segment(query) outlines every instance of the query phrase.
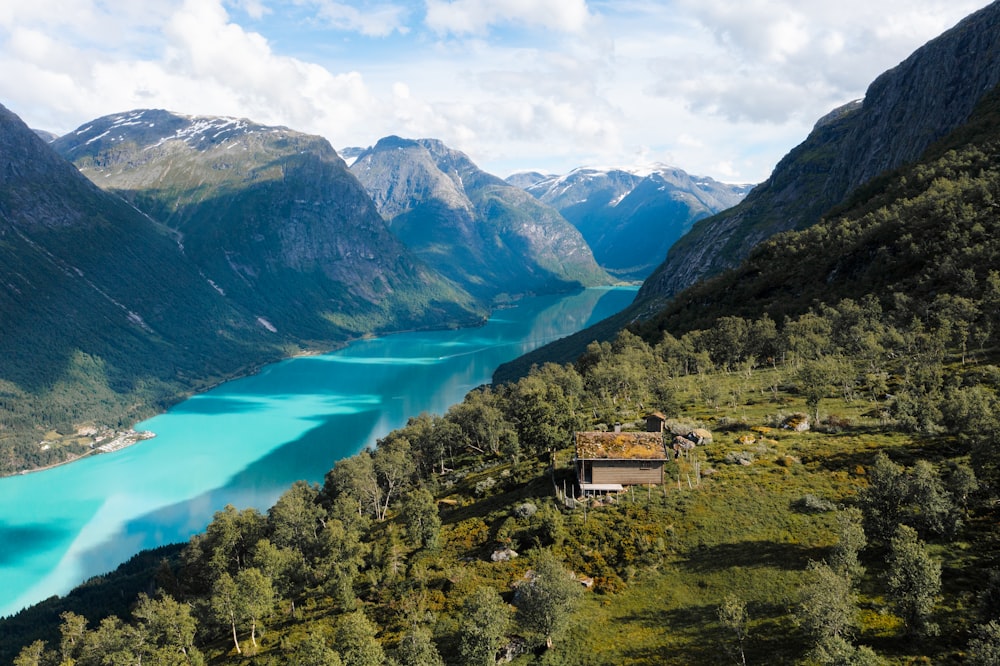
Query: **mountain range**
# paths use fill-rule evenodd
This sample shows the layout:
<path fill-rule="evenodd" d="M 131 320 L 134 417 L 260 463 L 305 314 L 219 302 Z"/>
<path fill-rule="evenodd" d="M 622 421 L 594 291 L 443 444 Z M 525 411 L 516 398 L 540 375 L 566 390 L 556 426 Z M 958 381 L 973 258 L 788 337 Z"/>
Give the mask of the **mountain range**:
<path fill-rule="evenodd" d="M 181 251 L 194 262 L 219 293 L 251 312 L 268 326 L 305 341 L 341 340 L 381 330 L 418 327 L 468 319 L 477 306 L 471 297 L 420 262 L 388 229 L 363 189 L 327 140 L 280 127 L 267 127 L 236 118 L 193 117 L 157 110 L 139 110 L 97 119 L 51 143 L 53 147 L 102 188 L 121 197 L 171 230 Z"/>
<path fill-rule="evenodd" d="M 107 425 L 125 427 L 182 396 L 265 359 L 279 357 L 284 340 L 257 323 L 255 314 L 237 307 L 201 276 L 198 266 L 180 250 L 172 232 L 122 200 L 97 188 L 9 111 L 0 107 L 0 281 L 0 312 L 4 313 L 0 334 L 0 433 L 4 472 L 54 461 L 59 453 L 37 445 L 51 429 L 70 435 L 78 425 L 99 421 Z"/>
<path fill-rule="evenodd" d="M 734 206 L 744 198 L 753 186 L 721 183 L 710 178 L 692 176 L 679 168 L 663 165 L 631 168 L 603 167 L 581 167 L 561 176 L 545 175 L 534 172 L 517 173 L 507 178 L 508 182 L 523 188 L 544 203 L 555 208 L 582 233 L 602 266 L 615 276 L 624 279 L 644 279 L 662 262 L 669 248 L 699 220 Z"/>
<path fill-rule="evenodd" d="M 762 243 L 785 233 L 809 228 L 872 195 L 902 168 L 939 149 L 936 144 L 965 126 L 1000 81 L 1000 3 L 994 2 L 923 46 L 897 66 L 876 78 L 862 99 L 843 104 L 819 119 L 806 139 L 782 158 L 766 181 L 754 187 L 743 200 L 731 208 L 701 220 L 671 246 L 663 263 L 644 281 L 633 305 L 618 315 L 556 343 L 552 343 L 496 370 L 494 381 L 509 381 L 525 374 L 531 366 L 549 361 L 568 362 L 578 357 L 592 340 L 610 341 L 623 327 L 652 321 L 658 330 L 699 326 L 723 314 L 715 305 L 698 314 L 706 303 L 727 304 L 733 313 L 760 309 L 759 297 L 783 292 L 775 283 L 822 298 L 823 288 L 809 281 L 789 280 L 784 260 L 764 272 L 771 278 L 767 287 L 751 281 L 745 266 L 761 267 L 756 263 L 743 264 Z M 785 308 L 786 302 L 766 301 L 776 313 L 799 311 L 809 304 Z M 758 292 L 747 292 L 751 283 L 760 285 Z M 836 248 L 827 248 L 833 258 Z"/>

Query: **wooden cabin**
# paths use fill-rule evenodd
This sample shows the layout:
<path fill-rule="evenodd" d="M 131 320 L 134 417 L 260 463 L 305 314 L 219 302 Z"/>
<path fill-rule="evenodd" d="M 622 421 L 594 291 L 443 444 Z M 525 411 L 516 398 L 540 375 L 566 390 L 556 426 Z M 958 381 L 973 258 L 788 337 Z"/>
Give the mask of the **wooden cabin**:
<path fill-rule="evenodd" d="M 582 491 L 611 491 L 622 490 L 625 485 L 660 484 L 664 481 L 664 468 L 668 457 L 662 433 L 657 432 L 576 432 L 575 460 L 578 482 Z"/>

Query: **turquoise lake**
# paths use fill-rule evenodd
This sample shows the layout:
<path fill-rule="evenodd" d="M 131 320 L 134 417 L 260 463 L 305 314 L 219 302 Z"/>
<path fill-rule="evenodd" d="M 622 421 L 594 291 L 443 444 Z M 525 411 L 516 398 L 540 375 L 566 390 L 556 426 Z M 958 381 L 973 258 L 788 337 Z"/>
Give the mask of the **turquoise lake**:
<path fill-rule="evenodd" d="M 263 368 L 258 374 L 223 384 L 135 427 L 156 433 L 156 437 L 114 453 L 100 454 L 48 471 L 0 479 L 0 617 L 51 596 L 64 594 L 87 578 L 109 571 L 142 549 L 183 541 L 206 527 L 214 513 L 228 504 L 267 510 L 288 486 L 299 478 L 318 483 L 338 459 L 350 456 L 422 412 L 442 414 L 470 390 L 489 381 L 498 365 L 623 310 L 635 297 L 635 288 L 588 289 L 573 295 L 530 298 L 495 313 L 483 328 L 399 334 L 357 342 L 330 354 L 291 359 Z"/>

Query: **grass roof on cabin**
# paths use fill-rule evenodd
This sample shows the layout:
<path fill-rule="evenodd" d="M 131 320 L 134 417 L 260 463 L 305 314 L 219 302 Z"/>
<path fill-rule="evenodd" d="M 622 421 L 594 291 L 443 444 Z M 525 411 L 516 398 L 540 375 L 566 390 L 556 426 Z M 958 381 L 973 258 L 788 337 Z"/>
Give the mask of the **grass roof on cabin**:
<path fill-rule="evenodd" d="M 658 432 L 612 432 L 590 431 L 590 432 L 576 432 L 576 456 L 581 459 L 634 459 L 663 460 L 667 457 L 662 434 Z"/>

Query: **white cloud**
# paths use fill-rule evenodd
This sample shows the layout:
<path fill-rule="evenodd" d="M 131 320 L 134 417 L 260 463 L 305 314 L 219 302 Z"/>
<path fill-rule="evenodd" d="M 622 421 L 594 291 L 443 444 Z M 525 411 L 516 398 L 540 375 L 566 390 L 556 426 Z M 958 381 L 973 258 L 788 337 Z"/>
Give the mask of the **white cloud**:
<path fill-rule="evenodd" d="M 585 0 L 426 0 L 426 25 L 438 33 L 472 34 L 484 33 L 490 26 L 505 24 L 515 24 L 567 32 L 576 32 L 583 29 L 591 17 Z"/>
<path fill-rule="evenodd" d="M 227 4 L 240 9 L 253 19 L 259 20 L 272 11 L 265 6 L 262 0 L 227 0 Z"/>
<path fill-rule="evenodd" d="M 777 0 L 673 0 L 426 0 L 426 8 L 400 0 L 142 0 L 117 4 L 102 0 L 32 0 L 28 3 L 0 2 L 0 101 L 36 127 L 64 133 L 97 116 L 142 107 L 159 107 L 192 114 L 236 115 L 326 136 L 334 146 L 367 145 L 388 134 L 441 139 L 500 176 L 523 167 L 562 172 L 587 163 L 628 164 L 637 159 L 670 162 L 695 173 L 746 182 L 765 178 L 779 158 L 805 137 L 814 122 L 832 108 L 861 95 L 869 81 L 987 0 L 841 0 L 836 4 Z"/>
<path fill-rule="evenodd" d="M 406 34 L 409 30 L 406 21 L 412 11 L 405 6 L 400 4 L 384 3 L 373 4 L 365 3 L 361 9 L 349 3 L 332 0 L 295 0 L 295 4 L 307 7 L 316 12 L 317 18 L 338 30 L 349 31 L 372 37 L 386 37 L 395 32 Z"/>

